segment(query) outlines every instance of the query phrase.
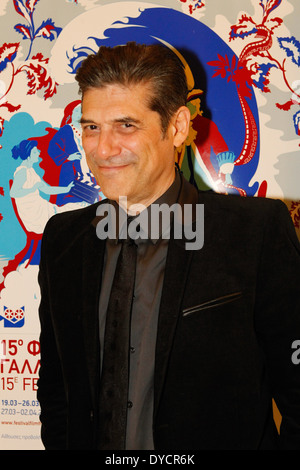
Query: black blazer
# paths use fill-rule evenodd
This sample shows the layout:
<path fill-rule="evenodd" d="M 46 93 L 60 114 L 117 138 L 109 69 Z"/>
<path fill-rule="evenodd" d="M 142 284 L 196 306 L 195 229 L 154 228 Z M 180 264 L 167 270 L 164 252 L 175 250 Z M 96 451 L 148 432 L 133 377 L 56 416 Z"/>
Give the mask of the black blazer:
<path fill-rule="evenodd" d="M 293 342 L 300 339 L 300 255 L 299 244 L 286 206 L 281 201 L 221 195 L 210 192 L 198 192 L 182 178 L 180 203 L 204 204 L 204 246 L 199 250 L 185 250 L 185 240 L 170 238 L 157 332 L 153 429 L 156 450 L 247 449 L 300 449 L 300 366 L 292 362 Z M 57 215 L 50 219 L 43 236 L 39 279 L 41 290 L 40 318 L 41 324 L 41 361 L 38 396 L 41 406 L 42 438 L 46 449 L 96 449 L 99 378 L 99 351 L 98 308 L 105 242 L 97 239 L 95 225 L 96 204 L 83 209 Z M 278 438 L 272 415 L 272 397 L 282 414 L 281 432 Z"/>

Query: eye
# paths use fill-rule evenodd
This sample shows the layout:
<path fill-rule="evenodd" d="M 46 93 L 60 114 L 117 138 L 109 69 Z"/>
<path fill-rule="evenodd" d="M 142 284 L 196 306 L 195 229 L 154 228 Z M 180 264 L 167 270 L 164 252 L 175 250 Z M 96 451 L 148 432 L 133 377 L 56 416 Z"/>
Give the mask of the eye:
<path fill-rule="evenodd" d="M 131 133 L 135 131 L 136 130 L 136 126 L 133 123 L 129 122 L 123 122 L 125 123 L 121 123 L 119 127 L 120 131 L 124 133 Z"/>
<path fill-rule="evenodd" d="M 93 134 L 99 130 L 98 126 L 94 124 L 87 124 L 89 125 L 85 125 L 82 127 L 83 135 L 88 136 Z"/>

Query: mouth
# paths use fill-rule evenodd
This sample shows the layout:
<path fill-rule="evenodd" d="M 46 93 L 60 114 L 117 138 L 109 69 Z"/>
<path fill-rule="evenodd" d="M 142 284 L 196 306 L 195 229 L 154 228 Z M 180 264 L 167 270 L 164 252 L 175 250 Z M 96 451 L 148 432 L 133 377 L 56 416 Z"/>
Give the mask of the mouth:
<path fill-rule="evenodd" d="M 99 171 L 103 173 L 116 173 L 123 170 L 129 166 L 131 164 L 129 163 L 125 163 L 127 164 L 117 165 L 112 165 L 104 166 L 98 165 L 98 171 Z"/>

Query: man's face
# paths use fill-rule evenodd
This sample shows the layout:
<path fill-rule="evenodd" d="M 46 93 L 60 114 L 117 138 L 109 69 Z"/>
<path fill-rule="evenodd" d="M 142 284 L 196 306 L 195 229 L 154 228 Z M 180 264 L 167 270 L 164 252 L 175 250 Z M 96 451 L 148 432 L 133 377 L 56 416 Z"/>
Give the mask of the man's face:
<path fill-rule="evenodd" d="M 82 131 L 83 145 L 89 167 L 106 197 L 118 201 L 121 196 L 127 197 L 128 206 L 139 203 L 147 206 L 162 194 L 172 184 L 174 177 L 174 145 L 176 145 L 176 133 L 174 125 L 170 125 L 165 135 L 162 134 L 160 115 L 147 107 L 151 90 L 148 84 L 140 84 L 129 87 L 125 87 L 116 84 L 107 86 L 103 88 L 92 88 L 85 92 L 82 104 Z"/>

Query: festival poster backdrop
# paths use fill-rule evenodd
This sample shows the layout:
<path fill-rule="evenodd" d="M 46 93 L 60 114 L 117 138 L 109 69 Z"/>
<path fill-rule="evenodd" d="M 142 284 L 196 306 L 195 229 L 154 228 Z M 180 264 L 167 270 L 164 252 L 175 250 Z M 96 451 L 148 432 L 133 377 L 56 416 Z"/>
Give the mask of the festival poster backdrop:
<path fill-rule="evenodd" d="M 54 213 L 88 205 L 104 197 L 85 163 L 80 137 L 80 102 L 74 75 L 82 60 L 101 45 L 122 44 L 130 40 L 146 43 L 162 43 L 173 49 L 185 65 L 189 87 L 188 105 L 192 116 L 190 135 L 185 145 L 177 151 L 176 160 L 187 178 L 200 189 L 209 187 L 217 191 L 247 196 L 279 198 L 286 202 L 296 229 L 300 232 L 300 156 L 299 152 L 300 114 L 300 38 L 297 27 L 300 14 L 300 3 L 296 0 L 154 0 L 150 3 L 120 1 L 80 0 L 0 0 L 0 322 L 0 449 L 42 449 L 36 388 L 39 366 L 39 331 L 38 308 L 40 297 L 37 279 L 41 240 L 45 223 Z"/>

